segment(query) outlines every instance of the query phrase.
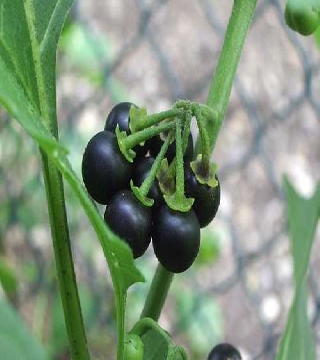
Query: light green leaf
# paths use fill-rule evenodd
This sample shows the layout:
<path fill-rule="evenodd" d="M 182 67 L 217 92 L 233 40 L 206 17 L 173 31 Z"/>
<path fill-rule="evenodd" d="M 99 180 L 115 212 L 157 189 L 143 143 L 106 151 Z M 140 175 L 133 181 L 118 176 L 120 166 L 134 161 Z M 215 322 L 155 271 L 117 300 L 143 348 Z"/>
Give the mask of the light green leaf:
<path fill-rule="evenodd" d="M 56 115 L 56 99 L 55 74 L 56 48 L 62 26 L 66 15 L 74 0 L 0 0 L 0 102 L 34 139 L 59 170 L 72 188 L 96 231 L 108 263 L 114 287 L 117 312 L 119 341 L 123 344 L 125 298 L 127 288 L 134 283 L 143 280 L 143 276 L 135 266 L 131 251 L 127 245 L 111 232 L 104 222 L 82 184 L 73 171 L 66 156 L 66 148 L 59 143 L 51 133 L 57 136 L 57 130 L 54 124 Z"/>
<path fill-rule="evenodd" d="M 28 331 L 24 323 L 17 313 L 8 303 L 1 301 L 0 304 L 0 353 L 2 359 L 19 360 L 43 360 L 48 358 L 43 347 Z"/>
<path fill-rule="evenodd" d="M 45 103 L 47 108 L 44 112 L 48 118 L 54 118 L 56 115 L 56 94 L 55 79 L 56 49 L 60 34 L 66 15 L 74 0 L 0 0 L 0 57 L 4 61 L 10 72 L 16 78 L 31 104 L 39 112 L 44 110 L 43 105 Z"/>
<path fill-rule="evenodd" d="M 286 177 L 284 183 L 287 200 L 287 207 L 291 245 L 294 266 L 295 294 L 292 306 L 289 313 L 285 332 L 282 339 L 277 357 L 277 360 L 314 360 L 316 359 L 314 342 L 311 325 L 308 319 L 307 312 L 307 286 L 306 277 L 310 255 L 320 211 L 320 183 L 312 198 L 306 199 L 298 195 Z"/>

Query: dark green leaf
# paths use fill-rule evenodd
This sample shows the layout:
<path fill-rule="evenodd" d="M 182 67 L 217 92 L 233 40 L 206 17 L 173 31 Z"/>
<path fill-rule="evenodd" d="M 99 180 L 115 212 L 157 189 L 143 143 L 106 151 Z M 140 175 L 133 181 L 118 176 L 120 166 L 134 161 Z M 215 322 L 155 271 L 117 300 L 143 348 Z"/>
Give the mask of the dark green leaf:
<path fill-rule="evenodd" d="M 291 245 L 294 266 L 295 294 L 293 303 L 289 313 L 285 332 L 280 345 L 277 360 L 314 360 L 316 359 L 314 342 L 311 325 L 308 319 L 307 312 L 307 288 L 306 275 L 308 267 L 311 249 L 313 242 L 320 211 L 320 183 L 312 198 L 306 199 L 298 195 L 286 177 L 284 183 L 287 200 L 287 207 Z"/>
<path fill-rule="evenodd" d="M 47 358 L 44 348 L 41 345 L 28 331 L 22 320 L 17 313 L 8 303 L 1 301 L 0 304 L 0 353 L 2 359 L 19 360 L 43 360 Z"/>

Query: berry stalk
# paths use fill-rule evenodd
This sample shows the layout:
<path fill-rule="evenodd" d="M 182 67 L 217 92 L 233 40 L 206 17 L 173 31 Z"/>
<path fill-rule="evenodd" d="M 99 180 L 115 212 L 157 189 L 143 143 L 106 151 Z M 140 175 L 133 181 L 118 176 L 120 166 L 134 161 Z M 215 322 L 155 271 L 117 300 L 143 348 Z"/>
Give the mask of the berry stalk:
<path fill-rule="evenodd" d="M 183 116 L 183 111 L 179 109 L 175 108 L 171 108 L 173 109 L 166 110 L 155 114 L 147 115 L 144 116 L 137 120 L 135 120 L 131 119 L 130 124 L 130 129 L 133 135 L 136 132 L 147 128 L 157 124 L 162 121 L 170 118 L 179 117 Z"/>
<path fill-rule="evenodd" d="M 140 187 L 136 187 L 131 181 L 131 188 L 134 193 L 139 200 L 146 206 L 153 206 L 153 199 L 146 198 L 148 194 L 153 182 L 155 179 L 160 169 L 162 160 L 163 160 L 170 144 L 171 140 L 173 139 L 174 135 L 173 131 L 171 131 L 161 148 L 161 149 L 154 161 L 148 175 L 141 185 Z"/>
<path fill-rule="evenodd" d="M 140 188 L 142 194 L 147 195 L 153 182 L 156 177 L 156 175 L 159 170 L 161 165 L 161 161 L 162 161 L 167 151 L 171 141 L 173 138 L 173 133 L 171 132 L 167 138 L 162 146 L 160 151 L 155 160 L 150 170 L 148 177 L 145 179 Z"/>
<path fill-rule="evenodd" d="M 152 281 L 146 300 L 145 304 L 140 317 L 141 319 L 146 317 L 151 318 L 156 321 L 158 321 L 160 315 L 166 299 L 174 274 L 168 271 L 159 263 Z"/>
<path fill-rule="evenodd" d="M 176 124 L 176 134 L 175 138 L 176 144 L 176 160 L 175 164 L 176 176 L 175 192 L 171 195 L 164 195 L 164 198 L 167 204 L 171 209 L 183 212 L 189 211 L 192 205 L 194 199 L 190 198 L 186 198 L 184 191 L 184 171 L 183 156 L 182 141 L 181 132 L 182 128 L 181 119 L 177 119 Z"/>
<path fill-rule="evenodd" d="M 206 179 L 209 175 L 210 161 L 210 149 L 208 132 L 199 106 L 196 106 L 194 110 L 197 123 L 199 131 L 201 142 L 201 155 L 202 153 L 201 162 L 201 167 L 200 172 L 202 177 Z"/>

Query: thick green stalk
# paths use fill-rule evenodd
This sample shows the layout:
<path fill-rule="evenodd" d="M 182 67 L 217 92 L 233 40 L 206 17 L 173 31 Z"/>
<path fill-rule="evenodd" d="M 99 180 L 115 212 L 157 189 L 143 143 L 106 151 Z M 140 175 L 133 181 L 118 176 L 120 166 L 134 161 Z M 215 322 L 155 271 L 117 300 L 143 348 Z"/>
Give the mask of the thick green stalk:
<path fill-rule="evenodd" d="M 170 272 L 163 268 L 161 264 L 159 263 L 157 268 L 149 290 L 145 304 L 141 314 L 140 318 L 148 317 L 153 319 L 154 321 L 158 321 L 168 293 L 174 274 Z"/>
<path fill-rule="evenodd" d="M 43 173 L 46 191 L 51 229 L 59 287 L 64 313 L 67 332 L 72 359 L 81 359 L 85 360 L 90 359 L 80 305 L 73 264 L 65 204 L 63 185 L 61 175 L 57 169 L 48 159 L 46 155 L 42 153 Z"/>
<path fill-rule="evenodd" d="M 62 302 L 71 355 L 73 359 L 90 359 L 85 332 L 80 304 L 73 263 L 65 204 L 63 184 L 61 174 L 49 159 L 45 153 L 41 151 L 43 174 L 46 191 L 52 239 L 53 243 L 59 288 Z M 47 89 L 45 85 L 45 77 L 42 65 L 40 47 L 36 37 L 35 20 L 31 0 L 26 0 L 24 3 L 27 23 L 31 34 L 33 34 L 30 38 L 35 67 L 37 86 L 39 90 L 39 111 L 45 124 L 50 130 L 53 135 L 58 139 L 58 129 L 55 104 L 50 103 Z"/>
<path fill-rule="evenodd" d="M 234 0 L 234 4 L 226 32 L 222 49 L 219 58 L 214 77 L 212 80 L 207 99 L 207 105 L 214 109 L 218 114 L 218 118 L 212 122 L 208 122 L 208 130 L 211 150 L 213 150 L 225 115 L 228 103 L 237 68 L 247 35 L 254 13 L 257 1 L 258 0 Z"/>

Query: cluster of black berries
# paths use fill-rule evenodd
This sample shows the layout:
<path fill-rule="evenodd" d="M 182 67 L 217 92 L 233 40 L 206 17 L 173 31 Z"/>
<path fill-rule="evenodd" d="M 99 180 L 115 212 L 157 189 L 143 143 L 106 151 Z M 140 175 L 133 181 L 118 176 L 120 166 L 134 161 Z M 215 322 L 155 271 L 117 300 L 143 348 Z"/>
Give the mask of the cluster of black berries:
<path fill-rule="evenodd" d="M 117 125 L 120 130 L 130 134 L 129 121 L 130 108 L 135 105 L 128 102 L 122 102 L 115 106 L 108 115 L 104 129 L 91 138 L 84 152 L 82 164 L 82 174 L 84 183 L 91 197 L 100 204 L 106 205 L 104 218 L 109 227 L 121 238 L 128 243 L 133 253 L 134 258 L 138 258 L 145 253 L 152 239 L 155 254 L 163 267 L 172 272 L 177 273 L 183 272 L 191 266 L 198 254 L 200 243 L 200 228 L 207 226 L 215 216 L 220 202 L 220 185 L 213 187 L 199 183 L 190 166 L 190 162 L 193 157 L 193 141 L 191 132 L 188 141 L 188 145 L 184 154 L 184 164 L 185 192 L 186 196 L 194 198 L 193 208 L 186 212 L 172 210 L 165 202 L 160 188 L 158 178 L 154 180 L 147 196 L 155 201 L 151 207 L 142 204 L 131 190 L 130 179 L 133 185 L 139 187 L 147 177 L 152 165 L 164 142 L 163 138 L 159 135 L 153 137 L 141 144 L 134 147 L 136 155 L 132 163 L 127 160 L 120 150 L 115 132 Z M 174 140 L 169 146 L 166 155 L 168 162 L 172 161 L 176 153 Z"/>

